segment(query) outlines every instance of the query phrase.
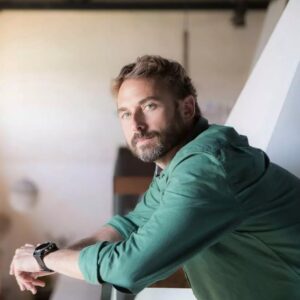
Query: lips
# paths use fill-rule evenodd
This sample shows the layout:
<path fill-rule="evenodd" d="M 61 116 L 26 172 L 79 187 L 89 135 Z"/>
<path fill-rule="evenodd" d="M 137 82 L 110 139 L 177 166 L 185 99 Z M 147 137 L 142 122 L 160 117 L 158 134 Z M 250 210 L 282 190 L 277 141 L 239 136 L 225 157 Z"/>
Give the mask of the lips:
<path fill-rule="evenodd" d="M 154 135 L 150 134 L 152 135 L 144 136 L 135 136 L 132 141 L 132 145 L 134 145 L 134 146 L 138 144 L 138 143 L 142 143 L 152 139 L 156 136 Z"/>
<path fill-rule="evenodd" d="M 136 140 L 136 143 L 144 142 L 153 138 L 154 137 L 149 137 L 147 138 L 141 138 Z"/>

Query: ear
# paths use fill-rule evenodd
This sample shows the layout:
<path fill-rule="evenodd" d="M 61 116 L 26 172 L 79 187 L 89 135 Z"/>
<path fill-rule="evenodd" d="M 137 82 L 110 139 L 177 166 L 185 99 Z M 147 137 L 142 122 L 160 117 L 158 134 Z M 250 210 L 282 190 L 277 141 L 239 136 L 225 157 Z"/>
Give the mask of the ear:
<path fill-rule="evenodd" d="M 195 111 L 196 99 L 191 95 L 187 96 L 187 97 L 180 101 L 180 108 L 181 114 L 183 119 L 188 122 L 192 120 L 194 120 L 193 119 L 195 115 Z"/>

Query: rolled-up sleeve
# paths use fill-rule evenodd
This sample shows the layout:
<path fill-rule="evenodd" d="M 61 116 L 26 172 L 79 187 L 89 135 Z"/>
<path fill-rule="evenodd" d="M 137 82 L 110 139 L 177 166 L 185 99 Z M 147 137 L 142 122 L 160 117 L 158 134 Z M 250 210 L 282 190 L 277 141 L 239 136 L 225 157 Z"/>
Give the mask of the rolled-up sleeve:
<path fill-rule="evenodd" d="M 138 226 L 134 223 L 126 216 L 115 215 L 114 217 L 109 220 L 106 224 L 112 227 L 119 232 L 124 239 L 127 239 L 130 235 L 133 232 L 137 230 Z"/>
<path fill-rule="evenodd" d="M 180 161 L 168 176 L 166 187 L 160 191 L 161 197 L 160 202 L 147 221 L 133 230 L 126 240 L 115 243 L 104 242 L 84 248 L 80 254 L 79 265 L 85 279 L 90 283 L 107 282 L 136 294 L 147 286 L 170 275 L 187 260 L 200 251 L 217 242 L 223 234 L 235 228 L 241 221 L 240 209 L 226 181 L 226 175 L 220 163 L 213 156 L 201 153 Z"/>
<path fill-rule="evenodd" d="M 124 216 L 116 215 L 109 220 L 106 225 L 112 226 L 114 228 L 121 234 L 124 239 L 127 239 L 131 234 L 133 232 L 137 231 L 139 227 L 143 226 L 150 218 L 153 213 L 157 208 L 159 204 L 159 192 L 158 192 L 156 179 L 154 179 L 151 183 L 149 188 L 147 192 L 142 195 L 141 199 L 133 211 Z"/>

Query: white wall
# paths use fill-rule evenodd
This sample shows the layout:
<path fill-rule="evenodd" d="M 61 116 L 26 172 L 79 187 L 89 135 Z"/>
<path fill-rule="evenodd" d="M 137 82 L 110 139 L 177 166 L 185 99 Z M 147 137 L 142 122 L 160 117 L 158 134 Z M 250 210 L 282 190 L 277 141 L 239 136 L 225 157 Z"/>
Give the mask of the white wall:
<path fill-rule="evenodd" d="M 242 92 L 227 121 L 227 124 L 233 126 L 241 133 L 247 135 L 251 144 L 262 149 L 267 150 L 269 144 L 275 127 L 282 109 L 285 105 L 290 88 L 298 67 L 300 59 L 300 37 L 299 33 L 300 23 L 300 2 L 297 0 L 290 0 L 279 20 L 252 72 Z"/>
<path fill-rule="evenodd" d="M 288 1 L 284 0 L 272 0 L 269 5 L 265 16 L 263 26 L 257 47 L 253 61 L 253 66 L 255 65 L 267 43 L 274 29 L 284 10 Z"/>
<path fill-rule="evenodd" d="M 250 66 L 256 47 L 260 33 L 264 15 L 262 12 L 251 12 L 247 14 L 247 26 L 244 28 L 230 26 L 230 20 L 232 12 L 211 11 L 205 14 L 192 13 L 190 18 L 192 47 L 191 48 L 191 59 L 190 74 L 197 87 L 199 95 L 199 101 L 202 108 L 212 122 L 224 123 L 231 109 L 239 95 L 248 77 L 250 70 Z M 214 115 L 215 110 L 219 111 L 220 116 Z"/>
<path fill-rule="evenodd" d="M 110 80 L 117 74 L 121 66 L 144 54 L 158 54 L 181 61 L 182 55 L 182 32 L 184 16 L 182 12 L 129 12 L 31 11 L 1 11 L 0 16 L 0 131 L 1 199 L 4 211 L 8 211 L 14 223 L 10 233 L 5 242 L 5 266 L 2 271 L 5 280 L 11 284 L 11 299 L 18 299 L 15 284 L 7 277 L 6 272 L 13 249 L 26 242 L 37 242 L 51 235 L 55 238 L 63 237 L 71 241 L 93 232 L 112 215 L 112 176 L 117 147 L 124 142 L 115 113 L 114 103 L 109 92 Z M 209 115 L 209 102 L 216 103 L 227 112 L 235 101 L 247 77 L 264 15 L 261 11 L 249 14 L 248 25 L 245 29 L 235 29 L 230 22 L 231 12 L 192 12 L 189 17 L 191 41 L 190 48 L 191 75 L 199 92 L 199 100 Z M 10 186 L 22 177 L 33 179 L 40 191 L 39 202 L 29 215 L 20 215 L 11 211 L 7 204 Z"/>
<path fill-rule="evenodd" d="M 300 161 L 299 157 L 300 145 L 300 137 L 299 133 L 300 123 L 299 117 L 300 109 L 300 61 L 298 66 L 285 101 L 285 102 L 278 119 L 267 148 L 267 152 L 272 160 L 288 169 L 292 173 L 300 178 Z"/>

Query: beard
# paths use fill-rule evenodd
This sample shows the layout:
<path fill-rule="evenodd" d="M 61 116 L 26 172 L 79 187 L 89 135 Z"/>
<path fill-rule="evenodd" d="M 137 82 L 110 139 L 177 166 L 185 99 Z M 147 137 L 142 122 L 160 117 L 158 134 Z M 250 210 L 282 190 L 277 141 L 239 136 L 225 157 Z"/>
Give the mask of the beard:
<path fill-rule="evenodd" d="M 135 133 L 131 141 L 130 148 L 133 154 L 144 162 L 153 162 L 161 158 L 169 152 L 173 148 L 183 142 L 187 135 L 187 127 L 184 123 L 182 119 L 180 114 L 176 111 L 174 118 L 167 124 L 166 128 L 160 131 L 147 131 Z M 147 141 L 138 147 L 138 145 L 139 140 Z M 149 141 L 146 140 L 149 139 Z"/>

